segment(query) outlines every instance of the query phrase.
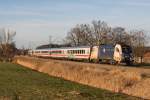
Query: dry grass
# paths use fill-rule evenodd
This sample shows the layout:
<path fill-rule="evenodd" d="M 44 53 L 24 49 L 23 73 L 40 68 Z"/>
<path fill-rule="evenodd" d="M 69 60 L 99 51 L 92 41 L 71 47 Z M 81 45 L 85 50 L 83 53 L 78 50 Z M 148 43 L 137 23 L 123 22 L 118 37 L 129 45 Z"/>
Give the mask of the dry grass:
<path fill-rule="evenodd" d="M 64 61 L 52 60 L 44 59 L 28 57 L 16 57 L 17 61 L 17 63 L 28 67 L 41 72 L 48 73 L 48 74 L 53 76 L 65 78 L 65 79 L 88 85 L 92 86 L 109 90 L 116 92 L 126 93 L 127 94 L 144 98 L 149 99 L 150 99 L 150 78 L 145 76 L 150 73 L 150 69 L 130 68 L 120 67 L 108 65 L 92 64 L 83 63 L 79 62 Z"/>

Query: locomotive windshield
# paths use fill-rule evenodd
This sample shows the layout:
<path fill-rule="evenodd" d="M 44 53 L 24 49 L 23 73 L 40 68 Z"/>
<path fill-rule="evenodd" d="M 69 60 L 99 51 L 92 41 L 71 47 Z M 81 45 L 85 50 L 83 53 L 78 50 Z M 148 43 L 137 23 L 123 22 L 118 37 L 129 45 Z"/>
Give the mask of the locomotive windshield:
<path fill-rule="evenodd" d="M 122 48 L 122 52 L 126 54 L 128 54 L 132 53 L 132 51 L 131 47 L 127 46 L 126 46 Z"/>

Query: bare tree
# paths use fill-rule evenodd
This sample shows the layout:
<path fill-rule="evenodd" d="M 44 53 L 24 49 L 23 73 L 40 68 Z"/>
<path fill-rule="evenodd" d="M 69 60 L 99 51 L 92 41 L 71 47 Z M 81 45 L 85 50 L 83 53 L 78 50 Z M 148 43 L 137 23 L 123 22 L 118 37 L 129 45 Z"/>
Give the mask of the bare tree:
<path fill-rule="evenodd" d="M 93 21 L 92 24 L 93 25 L 92 32 L 94 34 L 94 38 L 96 45 L 104 44 L 108 43 L 110 38 L 109 38 L 111 34 L 111 27 L 108 26 L 106 22 L 102 21 Z"/>
<path fill-rule="evenodd" d="M 90 46 L 94 45 L 98 45 L 107 43 L 111 43 L 110 42 L 112 38 L 111 27 L 108 26 L 106 22 L 102 21 L 94 21 L 93 20 L 92 25 L 86 24 L 77 25 L 73 28 L 71 30 L 68 34 L 66 40 L 67 40 L 72 44 L 76 46 L 85 45 L 90 45 Z"/>
<path fill-rule="evenodd" d="M 13 42 L 14 37 L 16 34 L 16 32 L 14 31 L 9 31 L 11 30 L 6 31 L 3 27 L 1 30 L 0 28 L 0 52 L 1 50 L 0 54 L 1 52 L 0 56 L 4 58 L 0 58 L 6 60 L 4 59 L 8 59 L 14 55 L 13 52 L 14 54 L 15 45 L 14 40 Z"/>
<path fill-rule="evenodd" d="M 127 34 L 126 35 L 125 28 L 120 27 L 116 27 L 115 29 L 114 27 L 112 31 L 113 35 L 113 43 L 124 43 L 125 42 L 125 38 Z"/>
<path fill-rule="evenodd" d="M 73 28 L 71 30 L 68 34 L 66 38 L 67 43 L 73 45 L 71 46 L 76 46 L 87 45 L 91 46 L 91 47 L 95 45 L 106 44 L 114 44 L 119 43 L 124 45 L 128 45 L 134 48 L 134 56 L 139 57 L 141 57 L 141 62 L 143 58 L 144 51 L 146 40 L 145 32 L 141 30 L 142 31 L 134 31 L 128 32 L 122 27 L 110 28 L 112 27 L 108 26 L 106 22 L 102 21 L 94 21 L 93 20 L 92 25 L 86 24 L 77 25 Z"/>
<path fill-rule="evenodd" d="M 73 28 L 72 28 L 70 32 L 68 32 L 68 34 L 66 38 L 68 42 L 69 43 L 74 46 L 88 45 L 92 45 L 93 41 L 92 43 L 93 38 L 92 40 L 93 37 L 91 33 L 90 25 L 84 24 L 80 24 L 82 25 L 77 25 Z"/>
<path fill-rule="evenodd" d="M 134 51 L 134 56 L 136 57 L 140 57 L 140 62 L 142 63 L 143 58 L 145 50 L 145 45 L 147 41 L 146 34 L 147 33 L 143 30 L 135 30 L 130 32 L 132 39 L 132 44 Z"/>

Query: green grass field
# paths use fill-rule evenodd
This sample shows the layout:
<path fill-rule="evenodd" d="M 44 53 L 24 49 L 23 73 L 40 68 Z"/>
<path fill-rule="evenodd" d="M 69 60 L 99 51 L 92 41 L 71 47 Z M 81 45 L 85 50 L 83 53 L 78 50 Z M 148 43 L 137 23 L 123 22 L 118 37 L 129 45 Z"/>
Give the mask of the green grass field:
<path fill-rule="evenodd" d="M 9 63 L 0 63 L 0 99 L 11 100 L 140 100 L 140 99 L 122 94 L 113 93 L 108 91 L 91 87 L 64 80 L 59 78 L 49 76 L 46 74 L 45 74 L 38 72 L 22 67 L 22 66 Z"/>

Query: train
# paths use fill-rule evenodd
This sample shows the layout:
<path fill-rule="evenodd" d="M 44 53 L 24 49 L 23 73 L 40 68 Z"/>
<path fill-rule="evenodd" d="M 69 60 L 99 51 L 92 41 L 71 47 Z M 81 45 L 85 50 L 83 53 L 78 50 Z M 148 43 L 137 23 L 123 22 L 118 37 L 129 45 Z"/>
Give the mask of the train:
<path fill-rule="evenodd" d="M 85 46 L 71 47 L 67 47 L 53 48 L 41 49 L 29 50 L 28 53 L 31 56 L 47 58 L 63 59 L 72 60 L 76 60 L 92 62 L 101 63 L 107 63 L 111 64 L 126 63 L 127 65 L 131 65 L 133 63 L 132 48 L 130 46 L 126 45 L 116 44 L 117 45 L 107 44 L 101 44 L 103 45 L 95 46 Z"/>

